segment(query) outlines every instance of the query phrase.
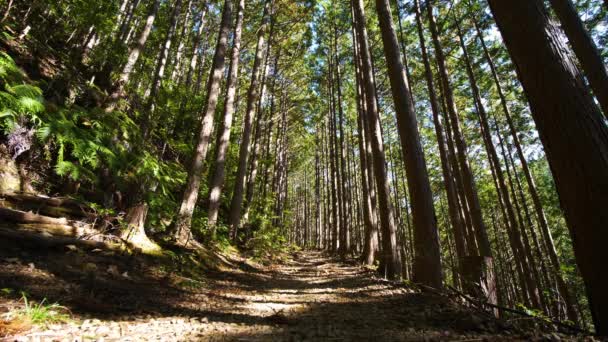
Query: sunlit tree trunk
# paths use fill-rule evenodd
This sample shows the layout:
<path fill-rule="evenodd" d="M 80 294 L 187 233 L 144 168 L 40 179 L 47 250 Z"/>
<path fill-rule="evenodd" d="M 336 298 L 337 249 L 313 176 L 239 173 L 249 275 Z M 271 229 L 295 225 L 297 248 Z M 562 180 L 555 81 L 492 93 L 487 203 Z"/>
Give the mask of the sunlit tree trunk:
<path fill-rule="evenodd" d="M 340 62 L 338 40 L 338 31 L 334 26 L 334 51 L 336 90 L 337 97 L 338 121 L 339 141 L 336 141 L 337 145 L 337 149 L 336 153 L 337 157 L 336 161 L 339 162 L 340 173 L 339 182 L 339 188 L 341 191 L 341 220 L 339 240 L 340 240 L 339 255 L 344 258 L 350 249 L 350 239 L 349 232 L 350 226 L 348 216 L 347 183 L 347 179 L 344 150 L 345 150 L 344 137 L 344 126 L 343 128 L 344 115 L 342 93 L 341 69 Z"/>
<path fill-rule="evenodd" d="M 229 228 L 232 239 L 236 239 L 237 230 L 240 226 L 243 201 L 245 188 L 246 174 L 249 156 L 251 148 L 251 139 L 255 110 L 255 105 L 259 95 L 259 86 L 261 74 L 261 69 L 263 66 L 265 38 L 268 25 L 270 22 L 270 8 L 272 5 L 272 0 L 265 0 L 261 26 L 257 32 L 257 41 L 256 52 L 253 67 L 251 73 L 251 83 L 248 91 L 244 122 L 244 127 L 240 143 L 239 160 L 235 181 L 234 189 L 230 207 L 229 222 Z"/>
<path fill-rule="evenodd" d="M 221 196 L 225 179 L 226 156 L 229 144 L 233 118 L 236 107 L 235 101 L 238 82 L 240 51 L 245 1 L 246 0 L 239 0 L 237 16 L 234 32 L 228 80 L 226 87 L 226 100 L 224 106 L 223 121 L 218 133 L 218 137 L 215 164 L 215 168 L 210 185 L 210 189 L 208 215 L 208 225 L 211 230 L 212 235 L 215 235 L 215 227 L 217 222 Z"/>
<path fill-rule="evenodd" d="M 2 18 L 0 18 L 0 23 L 3 23 L 8 17 L 12 8 L 13 2 L 13 0 L 8 0 L 8 2 L 4 11 Z"/>
<path fill-rule="evenodd" d="M 188 170 L 188 176 L 174 228 L 174 236 L 178 243 L 186 245 L 191 238 L 191 223 L 194 210 L 198 197 L 203 168 L 203 163 L 207 154 L 208 149 L 213 126 L 215 111 L 218 101 L 221 82 L 224 74 L 225 64 L 225 59 L 232 18 L 232 0 L 225 0 L 224 7 L 222 13 L 222 19 L 219 30 L 213 62 L 207 85 L 206 104 L 203 112 L 201 125 L 191 164 Z"/>
<path fill-rule="evenodd" d="M 109 97 L 104 107 L 105 112 L 108 113 L 114 111 L 119 101 L 124 95 L 124 88 L 129 81 L 130 77 L 149 36 L 159 8 L 160 0 L 154 0 L 150 8 L 144 27 L 139 36 L 136 45 L 131 48 L 128 56 L 127 61 L 120 74 L 115 88 Z"/>
<path fill-rule="evenodd" d="M 463 56 L 476 108 L 487 153 L 494 167 L 498 183 L 498 194 L 502 197 L 502 201 L 505 208 L 509 225 L 513 232 L 513 234 L 518 250 L 525 252 L 521 255 L 517 254 L 524 271 L 524 276 L 532 303 L 537 308 L 544 309 L 544 298 L 538 286 L 540 279 L 524 228 L 517 220 L 516 215 L 520 211 L 514 209 L 514 202 L 517 206 L 516 198 L 511 198 L 499 158 L 492 140 L 490 127 L 488 121 L 486 110 L 481 98 L 480 92 L 471 64 L 468 52 L 464 42 L 463 35 L 459 24 L 457 23 L 457 31 L 461 48 L 463 52 Z M 509 170 L 507 163 L 507 173 Z"/>
<path fill-rule="evenodd" d="M 360 52 L 362 64 L 362 76 L 366 98 L 368 113 L 367 120 L 369 124 L 371 136 L 371 143 L 373 151 L 373 161 L 377 193 L 381 227 L 382 231 L 382 262 L 380 270 L 383 275 L 390 279 L 398 279 L 401 274 L 401 264 L 398 251 L 396 237 L 396 226 L 390 201 L 390 194 L 386 166 L 378 109 L 375 99 L 375 86 L 370 52 L 365 24 L 364 6 L 362 0 L 352 0 L 352 4 L 356 18 L 354 22 L 360 44 Z"/>
<path fill-rule="evenodd" d="M 198 27 L 196 32 L 195 39 L 192 45 L 192 55 L 190 59 L 185 84 L 186 88 L 190 88 L 192 82 L 193 76 L 197 66 L 199 51 L 198 51 L 201 46 L 203 32 L 206 25 L 206 16 L 208 8 L 205 4 L 201 11 Z"/>
<path fill-rule="evenodd" d="M 460 128 L 460 122 L 449 80 L 444 53 L 439 38 L 431 1 L 427 0 L 427 13 L 432 37 L 435 49 L 435 54 L 442 84 L 443 92 L 453 136 L 457 149 L 457 156 L 462 178 L 462 182 L 467 204 L 479 250 L 479 259 L 472 255 L 466 258 L 464 265 L 467 270 L 464 275 L 470 278 L 470 283 L 479 283 L 484 290 L 484 294 L 492 304 L 496 302 L 496 284 L 493 269 L 492 253 L 486 227 L 483 220 L 476 185 L 466 154 L 467 146 Z"/>
<path fill-rule="evenodd" d="M 574 301 L 562 274 L 559 260 L 543 208 L 536 186 L 523 151 L 522 146 L 513 121 L 509 108 L 498 74 L 496 67 L 486 45 L 482 32 L 476 20 L 473 20 L 477 35 L 482 47 L 486 61 L 488 62 L 501 102 L 502 109 L 505 115 L 509 129 L 527 183 L 539 224 L 541 232 L 544 238 L 545 248 L 549 257 L 557 283 L 559 291 L 563 298 L 566 305 L 566 310 L 568 318 L 575 323 L 579 322 L 578 315 L 574 306 Z"/>
<path fill-rule="evenodd" d="M 145 141 L 147 140 L 152 132 L 155 121 L 153 117 L 154 107 L 164 76 L 166 67 L 169 60 L 169 55 L 180 12 L 181 12 L 182 0 L 176 0 L 171 16 L 169 27 L 163 45 L 161 46 L 157 60 L 156 68 L 150 89 L 149 94 L 143 109 L 144 119 L 141 126 L 142 135 Z"/>

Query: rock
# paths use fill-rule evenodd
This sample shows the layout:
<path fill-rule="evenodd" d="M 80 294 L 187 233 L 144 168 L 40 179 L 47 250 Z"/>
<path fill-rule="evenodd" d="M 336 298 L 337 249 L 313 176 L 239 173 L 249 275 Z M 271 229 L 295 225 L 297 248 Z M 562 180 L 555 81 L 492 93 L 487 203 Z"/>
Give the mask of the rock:
<path fill-rule="evenodd" d="M 98 327 L 95 331 L 95 332 L 97 335 L 106 336 L 110 334 L 111 330 L 108 326 L 103 325 L 103 326 Z"/>
<path fill-rule="evenodd" d="M 21 191 L 21 179 L 19 174 L 19 170 L 14 160 L 8 155 L 8 151 L 6 151 L 6 147 L 2 144 L 0 147 L 0 193 L 15 193 Z"/>

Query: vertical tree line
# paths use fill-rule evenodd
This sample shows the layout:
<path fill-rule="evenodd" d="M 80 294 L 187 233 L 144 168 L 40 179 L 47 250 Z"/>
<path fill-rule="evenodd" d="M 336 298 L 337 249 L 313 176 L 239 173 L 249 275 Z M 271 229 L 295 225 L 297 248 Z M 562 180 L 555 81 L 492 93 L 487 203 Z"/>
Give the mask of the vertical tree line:
<path fill-rule="evenodd" d="M 608 276 L 602 271 L 608 239 L 608 74 L 606 66 L 606 3 L 598 0 L 473 0 L 446 2 L 430 0 L 320 1 L 255 0 L 138 0 L 35 2 L 9 0 L 2 3 L 0 21 L 9 38 L 26 46 L 48 45 L 54 59 L 64 58 L 76 67 L 56 66 L 53 75 L 31 62 L 27 66 L 45 80 L 39 95 L 49 103 L 43 110 L 57 115 L 38 116 L 22 112 L 19 124 L 40 130 L 47 139 L 46 162 L 58 180 L 53 189 L 93 199 L 124 221 L 122 239 L 153 244 L 148 234 L 185 248 L 197 248 L 201 244 L 232 244 L 250 253 L 286 252 L 294 247 L 324 250 L 343 259 L 354 258 L 389 280 L 407 279 L 438 291 L 455 290 L 488 305 L 495 315 L 508 315 L 506 308 L 524 307 L 546 317 L 585 328 L 591 321 L 599 334 L 608 335 Z M 4 136 L 12 126 L 4 122 L 14 113 L 7 110 L 0 118 Z"/>

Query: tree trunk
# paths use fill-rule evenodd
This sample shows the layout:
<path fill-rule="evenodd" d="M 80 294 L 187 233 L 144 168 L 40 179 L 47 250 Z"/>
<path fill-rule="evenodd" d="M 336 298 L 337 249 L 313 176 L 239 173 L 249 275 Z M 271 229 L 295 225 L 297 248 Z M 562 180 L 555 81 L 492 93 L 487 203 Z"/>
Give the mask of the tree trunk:
<path fill-rule="evenodd" d="M 443 129 L 443 125 L 440 118 L 440 109 L 435 88 L 431 66 L 429 60 L 421 17 L 419 0 L 415 0 L 415 13 L 421 52 L 425 70 L 425 74 L 433 116 L 434 126 L 439 148 L 441 165 L 448 204 L 448 213 L 453 232 L 457 259 L 458 259 L 458 269 L 461 274 L 462 268 L 461 262 L 466 253 L 464 235 L 463 229 L 464 223 L 458 211 L 458 199 L 450 164 L 448 158 Z"/>
<path fill-rule="evenodd" d="M 251 84 L 248 91 L 247 104 L 244 121 L 244 126 L 239 153 L 239 160 L 230 210 L 229 219 L 229 228 L 232 239 L 236 240 L 237 229 L 239 228 L 241 220 L 241 213 L 244 195 L 245 179 L 247 169 L 249 153 L 251 148 L 250 143 L 255 111 L 255 103 L 259 95 L 260 68 L 264 57 L 264 49 L 266 30 L 270 21 L 270 8 L 272 5 L 272 0 L 265 0 L 262 22 L 257 34 L 257 43 L 254 64 L 252 70 Z"/>
<path fill-rule="evenodd" d="M 398 40 L 393 26 L 391 10 L 388 0 L 376 0 L 376 4 L 389 76 L 396 113 L 398 129 L 404 158 L 408 187 L 411 198 L 412 212 L 414 227 L 414 239 L 415 253 L 413 275 L 413 280 L 435 288 L 442 288 L 442 275 L 438 231 L 431 190 L 423 151 L 420 142 L 415 111 L 407 79 L 400 54 Z"/>
<path fill-rule="evenodd" d="M 202 36 L 206 22 L 205 21 L 205 17 L 208 9 L 206 5 L 201 11 L 198 27 L 196 34 L 195 40 L 192 47 L 192 55 L 190 61 L 186 78 L 186 83 L 185 81 L 186 88 L 190 88 L 195 70 L 196 70 L 199 53 L 198 51 L 202 41 Z"/>
<path fill-rule="evenodd" d="M 234 31 L 233 45 L 231 55 L 230 67 L 227 86 L 227 93 L 223 116 L 223 123 L 218 133 L 218 140 L 215 165 L 215 169 L 210 186 L 209 204 L 208 213 L 208 225 L 211 230 L 212 235 L 215 235 L 215 228 L 218 216 L 221 195 L 225 179 L 225 170 L 226 156 L 229 143 L 234 113 L 236 108 L 235 103 L 236 91 L 238 80 L 241 41 L 245 1 L 239 0 L 237 19 Z"/>
<path fill-rule="evenodd" d="M 474 25 L 486 59 L 490 67 L 497 90 L 501 101 L 501 105 L 506 118 L 513 141 L 517 152 L 533 203 L 541 231 L 543 235 L 547 253 L 549 257 L 558 286 L 558 290 L 564 299 L 566 306 L 567 317 L 573 322 L 580 323 L 578 315 L 574 306 L 574 300 L 561 272 L 561 267 L 557 253 L 538 192 L 530 171 L 510 112 L 505 95 L 503 91 L 496 67 L 486 45 L 480 28 L 476 20 L 472 20 Z"/>
<path fill-rule="evenodd" d="M 551 5 L 557 15 L 577 57 L 593 91 L 607 119 L 608 117 L 608 72 L 603 60 L 600 52 L 577 12 L 575 6 L 571 0 L 550 0 Z"/>
<path fill-rule="evenodd" d="M 104 111 L 107 113 L 114 111 L 120 100 L 124 95 L 124 88 L 127 84 L 129 82 L 130 76 L 135 66 L 150 34 L 160 5 L 160 0 L 154 0 L 154 2 L 150 8 L 144 27 L 139 36 L 136 44 L 130 51 L 126 63 L 121 72 L 114 90 L 109 97 L 105 106 Z"/>
<path fill-rule="evenodd" d="M 606 227 L 608 223 L 608 212 L 604 209 L 608 200 L 608 183 L 605 178 L 608 173 L 608 129 L 579 71 L 568 53 L 569 49 L 559 31 L 551 22 L 542 0 L 513 0 L 509 1 L 489 0 L 490 6 L 514 63 L 531 106 L 531 110 L 552 171 L 567 223 L 572 237 L 576 259 L 585 283 L 590 306 L 597 333 L 608 336 L 608 276 L 607 272 L 598 272 L 608 258 L 608 250 L 605 245 L 608 238 Z"/>
<path fill-rule="evenodd" d="M 330 176 L 331 198 L 331 208 L 332 222 L 331 241 L 330 252 L 336 252 L 338 247 L 339 221 L 340 223 L 339 210 L 339 201 L 340 197 L 338 191 L 338 184 L 336 152 L 334 142 L 335 132 L 334 117 L 335 119 L 334 110 L 335 112 L 333 97 L 333 91 L 332 72 L 330 71 L 328 79 L 328 94 L 330 98 L 330 104 L 328 110 L 328 129 L 327 133 L 328 143 L 328 148 L 330 163 L 329 168 Z M 330 59 L 329 64 L 330 70 L 331 70 L 332 63 Z"/>
<path fill-rule="evenodd" d="M 9 0 L 7 6 L 1 19 L 0 18 L 0 23 L 3 23 L 9 15 L 10 13 L 11 7 L 12 9 L 13 0 Z"/>
<path fill-rule="evenodd" d="M 146 252 L 160 252 L 160 247 L 148 238 L 145 231 L 145 224 L 148 211 L 148 205 L 144 203 L 140 203 L 128 209 L 125 219 L 126 224 L 126 228 L 122 230 L 120 237 L 131 245 L 140 249 Z"/>
<path fill-rule="evenodd" d="M 185 244 L 191 239 L 191 222 L 193 213 L 198 197 L 203 167 L 203 162 L 206 156 L 213 127 L 214 116 L 219 96 L 221 81 L 224 74 L 225 64 L 225 58 L 227 47 L 232 15 L 232 0 L 225 0 L 220 28 L 212 66 L 207 85 L 207 97 L 197 142 L 191 164 L 189 169 L 187 182 L 175 224 L 174 231 L 175 237 L 178 243 Z"/>
<path fill-rule="evenodd" d="M 337 97 L 338 117 L 339 134 L 340 134 L 337 150 L 337 155 L 339 158 L 341 201 L 341 211 L 340 242 L 339 253 L 342 258 L 345 258 L 350 249 L 350 240 L 349 231 L 350 227 L 348 218 L 347 183 L 347 179 L 345 163 L 346 161 L 344 153 L 345 146 L 344 143 L 344 129 L 343 124 L 344 118 L 344 114 L 342 102 L 342 92 L 341 73 L 338 47 L 338 32 L 336 27 L 334 25 L 334 36 L 335 70 Z"/>
<path fill-rule="evenodd" d="M 190 18 L 192 10 L 192 0 L 189 0 L 187 4 L 185 17 L 181 29 L 178 40 L 179 42 L 175 56 L 173 66 L 173 70 L 171 76 L 171 80 L 178 82 L 178 76 L 181 77 L 182 73 L 181 65 L 182 63 L 182 57 L 186 43 L 188 42 L 188 38 L 190 31 L 192 27 L 191 25 Z"/>
<path fill-rule="evenodd" d="M 142 135 L 144 140 L 147 141 L 154 127 L 155 121 L 153 117 L 154 107 L 163 79 L 168 60 L 171 47 L 182 5 L 182 0 L 176 0 L 170 21 L 169 26 L 163 45 L 161 46 L 157 60 L 156 68 L 147 100 L 142 111 L 144 118 L 141 127 Z"/>
<path fill-rule="evenodd" d="M 362 0 L 352 0 L 352 5 L 354 8 L 355 18 L 354 22 L 361 48 L 360 52 L 362 63 L 362 76 L 366 98 L 368 113 L 367 122 L 368 120 L 371 136 L 371 143 L 373 151 L 373 161 L 376 184 L 377 185 L 380 219 L 382 231 L 382 262 L 380 270 L 388 279 L 398 279 L 401 274 L 401 268 L 396 239 L 396 227 L 392 207 L 390 201 L 390 195 L 383 144 L 381 133 L 380 122 L 377 106 L 374 95 L 376 91 L 375 86 L 370 52 L 365 24 L 364 6 Z"/>
<path fill-rule="evenodd" d="M 439 41 L 438 32 L 433 13 L 431 1 L 427 0 L 427 13 L 433 41 L 435 48 L 435 52 L 441 78 L 444 98 L 446 103 L 453 135 L 457 148 L 457 156 L 462 178 L 462 183 L 468 209 L 480 254 L 481 258 L 475 258 L 471 257 L 468 261 L 477 261 L 483 264 L 481 267 L 473 266 L 466 269 L 473 271 L 484 271 L 480 274 L 469 275 L 473 282 L 481 284 L 481 288 L 485 289 L 485 294 L 491 302 L 495 303 L 496 299 L 495 293 L 496 287 L 494 273 L 492 267 L 492 253 L 486 227 L 483 220 L 475 181 L 469 164 L 466 156 L 467 146 L 460 128 L 459 119 L 450 84 L 446 66 L 445 58 L 441 44 Z"/>
<path fill-rule="evenodd" d="M 133 0 L 128 4 L 127 13 L 121 17 L 122 20 L 121 24 L 120 29 L 116 38 L 115 37 L 116 42 L 121 42 L 126 44 L 130 35 L 130 30 L 132 30 L 132 24 L 135 12 L 141 0 Z"/>
<path fill-rule="evenodd" d="M 488 122 L 487 114 L 481 98 L 480 91 L 472 68 L 470 59 L 464 41 L 463 34 L 461 30 L 460 25 L 456 22 L 458 36 L 460 45 L 463 53 L 463 57 L 473 96 L 475 105 L 477 112 L 485 147 L 496 174 L 498 189 L 498 194 L 501 198 L 507 215 L 508 226 L 513 232 L 514 241 L 518 250 L 525 252 L 518 256 L 517 260 L 520 260 L 524 273 L 524 278 L 527 283 L 530 298 L 535 308 L 542 308 L 540 300 L 541 294 L 536 283 L 533 281 L 531 276 L 535 274 L 536 270 L 529 246 L 526 236 L 523 229 L 518 223 L 513 205 L 499 158 L 494 145 L 492 141 L 491 132 Z M 524 241 L 522 245 L 522 237 Z"/>

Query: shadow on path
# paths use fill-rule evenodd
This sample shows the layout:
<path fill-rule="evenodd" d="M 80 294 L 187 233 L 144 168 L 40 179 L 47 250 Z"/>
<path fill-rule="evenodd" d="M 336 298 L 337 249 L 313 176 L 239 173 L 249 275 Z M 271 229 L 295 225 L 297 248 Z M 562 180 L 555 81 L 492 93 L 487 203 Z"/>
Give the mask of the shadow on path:
<path fill-rule="evenodd" d="M 201 272 L 198 277 L 186 277 L 172 273 L 151 261 L 135 260 L 107 253 L 57 250 L 25 251 L 17 246 L 5 246 L 0 243 L 0 287 L 24 291 L 33 299 L 57 302 L 68 307 L 80 321 L 52 332 L 36 332 L 57 337 L 90 335 L 119 340 L 260 340 L 314 341 L 325 340 L 374 340 L 378 341 L 435 339 L 444 340 L 479 338 L 511 339 L 513 332 L 502 323 L 437 296 L 419 293 L 403 285 L 374 278 L 371 272 L 352 263 L 342 263 L 319 252 L 297 253 L 290 261 L 265 267 L 241 261 L 241 265 L 233 270 Z"/>

